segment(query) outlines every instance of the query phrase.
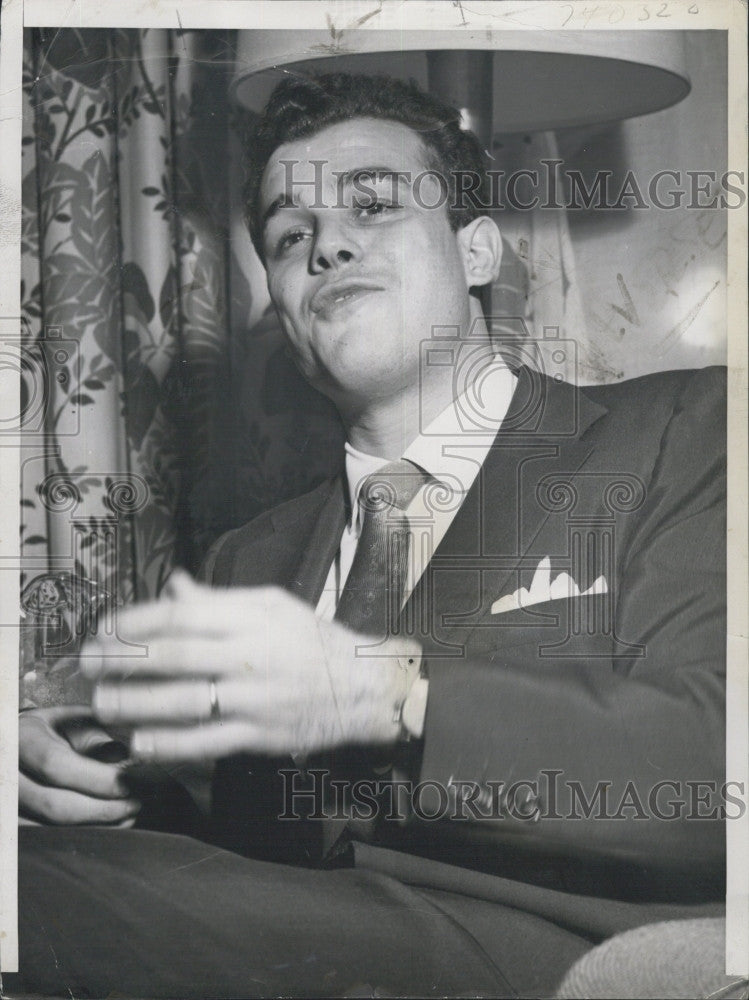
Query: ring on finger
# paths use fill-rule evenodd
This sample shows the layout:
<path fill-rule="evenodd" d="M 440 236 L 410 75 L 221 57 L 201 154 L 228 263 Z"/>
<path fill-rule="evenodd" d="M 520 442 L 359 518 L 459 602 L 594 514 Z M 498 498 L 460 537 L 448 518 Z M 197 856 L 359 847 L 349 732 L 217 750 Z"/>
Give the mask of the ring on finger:
<path fill-rule="evenodd" d="M 211 721 L 216 721 L 221 719 L 221 713 L 216 682 L 213 678 L 208 681 L 209 686 L 208 690 L 209 696 L 209 717 Z"/>

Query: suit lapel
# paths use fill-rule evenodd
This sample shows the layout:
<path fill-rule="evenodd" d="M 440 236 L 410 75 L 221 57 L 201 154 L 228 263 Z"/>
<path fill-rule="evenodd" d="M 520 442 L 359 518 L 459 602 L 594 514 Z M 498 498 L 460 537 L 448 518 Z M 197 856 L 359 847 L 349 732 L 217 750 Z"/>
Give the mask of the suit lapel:
<path fill-rule="evenodd" d="M 288 585 L 288 589 L 302 599 L 314 605 L 318 602 L 330 569 L 339 547 L 346 520 L 345 492 L 343 478 L 339 476 L 333 483 L 329 494 L 323 503 L 313 523 L 309 526 L 311 530 L 308 543 L 303 548 L 294 573 Z"/>
<path fill-rule="evenodd" d="M 521 570 L 535 568 L 543 555 L 566 555 L 566 538 L 549 528 L 560 523 L 537 498 L 537 485 L 553 473 L 569 481 L 586 464 L 594 446 L 584 438 L 586 430 L 607 411 L 574 386 L 554 381 L 526 368 L 518 369 L 518 382 L 508 413 L 472 487 L 401 615 L 405 631 L 413 631 L 427 647 L 454 649 L 487 611 L 491 601 L 518 588 Z M 234 585 L 276 584 L 315 606 L 339 546 L 346 519 L 345 485 L 341 475 L 306 496 L 270 512 L 270 534 L 259 544 L 240 551 L 230 572 Z"/>
<path fill-rule="evenodd" d="M 551 517 L 551 512 L 538 495 L 538 486 L 552 476 L 569 482 L 586 465 L 594 446 L 584 435 L 590 426 L 608 411 L 590 400 L 581 390 L 522 368 L 518 372 L 518 383 L 507 415 L 474 483 L 406 607 L 409 620 L 423 622 L 418 636 L 427 652 L 457 655 L 473 627 L 487 612 L 492 602 L 505 593 L 518 589 L 521 570 L 535 568 L 544 555 L 566 556 L 566 528 L 559 528 L 563 519 Z"/>
<path fill-rule="evenodd" d="M 223 566 L 216 582 L 227 579 L 235 586 L 277 585 L 285 588 L 307 602 L 316 603 L 324 585 L 326 575 L 339 544 L 345 521 L 344 489 L 341 477 L 323 484 L 309 494 L 276 508 L 268 514 L 264 532 L 238 549 L 229 566 Z"/>

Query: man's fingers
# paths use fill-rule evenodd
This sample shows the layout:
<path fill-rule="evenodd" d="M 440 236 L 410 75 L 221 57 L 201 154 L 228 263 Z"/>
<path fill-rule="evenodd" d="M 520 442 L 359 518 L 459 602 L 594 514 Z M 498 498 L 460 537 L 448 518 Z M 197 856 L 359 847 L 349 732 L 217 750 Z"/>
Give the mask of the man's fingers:
<path fill-rule="evenodd" d="M 100 760 L 106 759 L 116 763 L 117 753 L 117 747 L 123 747 L 125 742 L 122 738 L 122 733 L 115 736 L 105 730 L 98 724 L 92 720 L 88 722 L 65 728 L 64 737 L 75 752 L 81 755 L 95 757 Z"/>
<path fill-rule="evenodd" d="M 171 638 L 157 637 L 149 639 L 145 656 L 138 658 L 120 655 L 119 650 L 100 646 L 94 655 L 95 646 L 88 647 L 86 659 L 81 663 L 81 668 L 93 679 L 104 677 L 151 677 L 181 675 L 207 676 L 235 672 L 249 673 L 256 667 L 264 668 L 267 658 L 267 644 L 264 633 L 254 630 L 248 634 L 257 640 L 248 639 L 248 635 L 223 637 L 194 636 L 189 638 L 177 635 Z"/>
<path fill-rule="evenodd" d="M 100 762 L 81 755 L 74 750 L 41 718 L 29 714 L 19 720 L 19 754 L 21 768 L 25 773 L 38 779 L 46 785 L 69 789 L 105 799 L 121 799 L 128 794 L 127 786 L 122 783 L 121 772 L 117 766 Z"/>
<path fill-rule="evenodd" d="M 141 724 L 156 721 L 200 722 L 211 718 L 213 707 L 212 693 L 217 690 L 208 679 L 149 682 L 103 683 L 95 688 L 92 701 L 93 710 L 103 722 L 125 722 Z"/>
<path fill-rule="evenodd" d="M 190 599 L 201 594 L 204 589 L 204 585 L 200 584 L 196 581 L 184 570 L 180 568 L 175 568 L 172 572 L 163 589 L 162 596 L 172 599 Z"/>
<path fill-rule="evenodd" d="M 54 824 L 117 824 L 133 819 L 140 809 L 141 805 L 137 799 L 99 799 L 68 789 L 51 787 L 39 784 L 22 772 L 19 776 L 19 801 L 21 811 L 31 818 Z"/>
<path fill-rule="evenodd" d="M 147 762 L 174 762 L 198 760 L 213 760 L 240 752 L 284 752 L 286 742 L 280 739 L 275 747 L 260 727 L 241 721 L 213 722 L 195 727 L 139 729 L 134 733 L 131 744 L 131 755 L 135 758 Z"/>
<path fill-rule="evenodd" d="M 243 588 L 213 589 L 194 585 L 194 593 L 174 600 L 164 600 L 134 605 L 124 610 L 118 617 L 118 633 L 121 638 L 133 642 L 147 642 L 162 636 L 167 638 L 192 636 L 208 638 L 265 631 L 269 629 L 268 617 L 290 603 L 300 603 L 277 588 Z M 96 662 L 99 652 L 105 656 L 117 653 L 120 640 L 116 637 L 99 636 L 85 647 L 80 667 L 90 676 L 97 675 Z M 141 658 L 133 656 L 128 662 L 135 664 Z"/>
<path fill-rule="evenodd" d="M 55 731 L 64 729 L 68 727 L 92 722 L 91 711 L 87 705 L 58 705 L 21 713 L 21 724 L 28 718 L 44 719 Z"/>
<path fill-rule="evenodd" d="M 194 723 L 237 718 L 262 721 L 283 711 L 286 702 L 293 699 L 294 692 L 286 690 L 279 684 L 269 682 L 267 678 L 239 677 L 206 678 L 148 681 L 100 682 L 93 691 L 92 706 L 98 718 L 105 724 L 142 725 L 151 722 L 163 722 Z"/>

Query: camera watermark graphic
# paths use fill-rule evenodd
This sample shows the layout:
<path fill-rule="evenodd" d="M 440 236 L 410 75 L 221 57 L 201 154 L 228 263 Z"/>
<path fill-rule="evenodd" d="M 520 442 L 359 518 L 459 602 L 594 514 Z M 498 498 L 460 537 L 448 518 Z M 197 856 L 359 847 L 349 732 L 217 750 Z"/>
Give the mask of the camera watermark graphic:
<path fill-rule="evenodd" d="M 49 571 L 33 574 L 23 587 L 21 597 L 21 637 L 26 661 L 40 669 L 46 660 L 51 670 L 67 668 L 85 654 L 84 640 L 99 635 L 117 638 L 121 654 L 146 655 L 147 649 L 121 639 L 117 627 L 118 610 L 123 604 L 116 591 L 123 546 L 128 544 L 130 518 L 147 505 L 151 493 L 144 478 L 134 473 L 111 474 L 88 470 L 84 473 L 49 473 L 38 486 L 37 493 L 45 512 L 67 524 L 68 540 L 67 552 L 58 552 Z M 86 488 L 78 485 L 87 479 L 104 485 L 102 501 L 107 512 L 104 517 L 79 514 Z M 33 567 L 28 557 L 24 562 L 27 570 Z"/>
<path fill-rule="evenodd" d="M 69 437 L 80 433 L 80 408 L 74 404 L 54 406 L 59 396 L 67 401 L 67 394 L 80 384 L 81 372 L 80 347 L 77 341 L 63 336 L 62 328 L 58 326 L 47 326 L 44 336 L 30 343 L 22 339 L 3 337 L 0 343 L 0 367 L 8 369 L 17 376 L 20 387 L 20 404 L 0 412 L 0 436 L 19 435 L 36 440 L 38 436 L 55 437 Z"/>
<path fill-rule="evenodd" d="M 444 435 L 443 427 L 432 429 L 423 402 L 428 398 L 427 387 L 435 368 L 450 368 L 452 373 L 452 394 L 458 420 L 456 431 L 459 435 L 495 436 L 500 426 L 503 434 L 525 435 L 535 433 L 545 424 L 545 436 L 564 438 L 574 436 L 578 429 L 578 399 L 575 391 L 556 400 L 553 425 L 544 419 L 550 391 L 550 382 L 575 381 L 578 369 L 578 345 L 574 338 L 562 337 L 558 327 L 546 326 L 541 340 L 534 340 L 523 317 L 492 314 L 473 320 L 468 329 L 462 330 L 455 326 L 435 326 L 420 345 L 420 366 L 421 434 Z M 523 371 L 523 381 L 516 385 L 508 407 L 502 375 L 506 368 Z"/>

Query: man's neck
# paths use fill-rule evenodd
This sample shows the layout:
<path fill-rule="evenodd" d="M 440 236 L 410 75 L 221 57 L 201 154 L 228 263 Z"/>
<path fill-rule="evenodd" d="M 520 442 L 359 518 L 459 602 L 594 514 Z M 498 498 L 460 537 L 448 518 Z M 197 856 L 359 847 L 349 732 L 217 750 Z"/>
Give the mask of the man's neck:
<path fill-rule="evenodd" d="M 453 366 L 439 365 L 425 369 L 414 383 L 390 397 L 372 400 L 352 413 L 343 414 L 348 441 L 356 450 L 392 461 L 400 458 L 425 427 L 453 402 L 456 394 L 455 370 Z M 486 327 L 477 305 L 472 310 L 472 321 L 481 325 L 472 331 L 477 337 L 477 347 L 485 352 Z"/>
<path fill-rule="evenodd" d="M 397 460 L 418 436 L 422 429 L 453 401 L 452 384 L 443 387 L 431 386 L 429 392 L 410 389 L 392 398 L 375 401 L 359 413 L 347 424 L 347 440 L 356 450 L 390 460 Z"/>

